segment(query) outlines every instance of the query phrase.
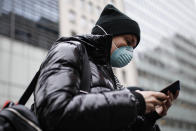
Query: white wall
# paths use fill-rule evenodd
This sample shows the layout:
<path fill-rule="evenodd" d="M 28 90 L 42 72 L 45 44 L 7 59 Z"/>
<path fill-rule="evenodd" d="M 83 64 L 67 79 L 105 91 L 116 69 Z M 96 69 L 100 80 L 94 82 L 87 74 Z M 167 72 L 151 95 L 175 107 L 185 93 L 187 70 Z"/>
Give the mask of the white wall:
<path fill-rule="evenodd" d="M 26 43 L 14 40 L 11 39 L 0 35 L 0 107 L 2 107 L 2 103 L 3 105 L 6 100 L 12 100 L 15 102 L 17 102 L 20 96 L 21 96 L 25 89 L 28 85 L 35 74 L 44 58 L 45 58 L 47 51 L 30 45 Z"/>
<path fill-rule="evenodd" d="M 128 64 L 128 65 L 122 68 L 115 68 L 114 71 L 115 74 L 118 78 L 122 85 L 126 87 L 129 86 L 137 86 L 138 84 L 138 74 L 134 59 Z M 123 72 L 125 72 L 125 74 L 124 74 L 125 76 L 123 76 Z M 124 78 L 125 77 L 127 78 Z"/>

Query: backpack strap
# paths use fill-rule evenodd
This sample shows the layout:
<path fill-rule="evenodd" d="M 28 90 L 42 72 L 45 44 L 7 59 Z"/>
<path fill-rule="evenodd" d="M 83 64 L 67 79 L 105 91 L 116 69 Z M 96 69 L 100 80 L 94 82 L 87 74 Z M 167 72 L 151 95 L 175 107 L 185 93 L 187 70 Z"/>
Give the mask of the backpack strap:
<path fill-rule="evenodd" d="M 83 46 L 81 46 L 84 53 L 83 62 L 82 78 L 82 80 L 80 86 L 80 92 L 83 93 L 88 93 L 90 88 L 91 79 L 90 72 L 90 68 L 88 56 L 85 46 L 81 44 Z M 27 102 L 34 91 L 36 87 L 37 82 L 40 74 L 40 68 L 38 71 L 25 91 L 19 100 L 18 104 L 25 105 L 26 103 Z"/>
<path fill-rule="evenodd" d="M 25 105 L 26 103 L 29 99 L 31 95 L 35 89 L 38 79 L 38 78 L 40 74 L 40 68 L 32 80 L 28 87 L 27 87 L 25 91 L 19 100 L 18 104 Z"/>
<path fill-rule="evenodd" d="M 91 76 L 90 65 L 88 56 L 85 46 L 81 44 L 82 49 L 84 53 L 83 62 L 83 64 L 82 69 L 83 67 L 82 74 L 82 80 L 80 86 L 80 93 L 83 93 L 87 94 L 89 92 L 91 83 Z"/>

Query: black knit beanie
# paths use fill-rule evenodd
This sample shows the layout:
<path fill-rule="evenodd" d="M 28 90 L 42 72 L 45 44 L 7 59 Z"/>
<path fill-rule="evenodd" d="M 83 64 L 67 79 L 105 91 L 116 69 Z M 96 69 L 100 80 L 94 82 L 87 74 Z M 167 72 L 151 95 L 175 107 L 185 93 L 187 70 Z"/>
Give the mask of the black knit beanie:
<path fill-rule="evenodd" d="M 100 35 L 109 34 L 113 36 L 116 36 L 126 34 L 132 34 L 136 35 L 137 39 L 137 44 L 139 43 L 140 39 L 140 30 L 139 26 L 136 21 L 135 21 L 131 19 L 126 15 L 124 14 L 112 5 L 111 4 L 107 4 L 109 5 L 106 5 L 101 14 L 97 22 L 96 23 L 95 27 L 92 29 L 91 34 Z"/>

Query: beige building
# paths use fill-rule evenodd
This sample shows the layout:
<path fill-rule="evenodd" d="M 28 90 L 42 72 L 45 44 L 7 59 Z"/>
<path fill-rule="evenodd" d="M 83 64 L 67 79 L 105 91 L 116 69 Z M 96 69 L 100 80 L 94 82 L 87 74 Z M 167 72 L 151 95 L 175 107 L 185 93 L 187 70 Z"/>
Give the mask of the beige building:
<path fill-rule="evenodd" d="M 59 24 L 58 15 L 58 0 L 49 0 L 45 1 L 33 0 L 24 1 L 20 0 L 1 0 L 0 3 L 0 108 L 2 107 L 6 100 L 10 100 L 14 102 L 17 102 L 22 94 L 29 84 L 44 59 L 46 55 L 48 50 L 53 42 L 58 38 L 58 22 Z M 27 105 L 30 106 L 32 101 L 33 96 Z"/>
<path fill-rule="evenodd" d="M 109 3 L 114 5 L 116 7 L 123 12 L 124 12 L 124 8 L 123 1 L 121 0 L 72 0 L 59 0 L 59 4 L 60 8 L 59 7 L 60 17 L 59 23 L 60 25 L 60 35 L 63 36 L 77 35 L 86 34 L 90 34 L 92 29 L 96 22 L 99 17 L 99 16 L 105 5 Z M 114 69 L 114 71 L 117 76 L 123 85 L 128 86 L 133 85 L 137 85 L 137 73 L 134 62 L 131 62 L 131 63 L 122 69 Z"/>
<path fill-rule="evenodd" d="M 8 1 L 9 0 L 0 1 L 0 61 L 0 109 L 7 99 L 16 102 L 22 94 L 28 85 L 35 74 L 46 55 L 48 50 L 54 41 L 60 36 L 70 36 L 76 34 L 89 34 L 91 30 L 99 16 L 104 6 L 108 3 L 114 4 L 118 8 L 123 12 L 123 1 L 117 0 L 46 0 L 42 1 L 38 0 L 30 0 L 23 2 L 22 0 L 18 0 Z M 132 85 L 137 83 L 135 66 L 133 63 L 120 70 L 114 70 L 118 77 L 120 81 L 126 85 Z M 29 107 L 32 102 L 33 96 L 28 104 Z"/>
<path fill-rule="evenodd" d="M 191 0 L 131 0 L 124 0 L 125 11 L 128 15 L 139 23 L 141 30 L 141 39 L 140 43 L 136 49 L 136 54 L 135 61 L 138 71 L 138 85 L 146 89 L 158 91 L 164 88 L 164 87 L 177 80 L 180 80 L 181 84 L 181 89 L 180 94 L 178 98 L 168 112 L 166 117 L 164 117 L 159 121 L 161 130 L 166 131 L 196 131 L 196 85 L 196 64 L 195 60 L 196 54 L 196 41 L 195 37 L 196 33 L 196 16 L 195 14 L 196 10 L 196 6 L 195 1 Z"/>
<path fill-rule="evenodd" d="M 114 5 L 120 9 L 121 10 L 123 10 L 123 2 L 118 0 L 59 0 L 59 4 L 60 20 L 60 35 L 64 36 L 68 36 L 78 34 L 88 34 L 90 33 L 92 28 L 97 20 L 102 10 L 106 4 L 110 3 Z"/>

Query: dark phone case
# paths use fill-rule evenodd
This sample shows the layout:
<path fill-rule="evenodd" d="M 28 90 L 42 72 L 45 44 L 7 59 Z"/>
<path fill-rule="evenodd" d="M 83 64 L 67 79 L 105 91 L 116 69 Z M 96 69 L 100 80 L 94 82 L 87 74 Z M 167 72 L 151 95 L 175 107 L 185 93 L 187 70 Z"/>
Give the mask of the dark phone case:
<path fill-rule="evenodd" d="M 161 92 L 165 94 L 167 94 L 168 90 L 169 91 L 174 95 L 175 95 L 177 90 L 180 90 L 180 81 L 178 81 L 180 80 L 176 81 L 165 88 L 160 91 Z"/>

